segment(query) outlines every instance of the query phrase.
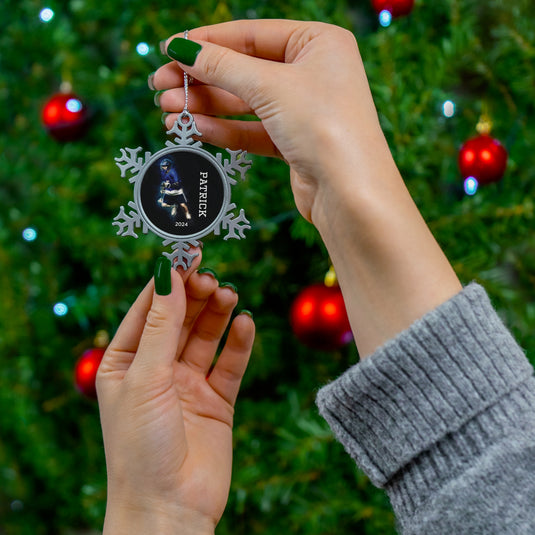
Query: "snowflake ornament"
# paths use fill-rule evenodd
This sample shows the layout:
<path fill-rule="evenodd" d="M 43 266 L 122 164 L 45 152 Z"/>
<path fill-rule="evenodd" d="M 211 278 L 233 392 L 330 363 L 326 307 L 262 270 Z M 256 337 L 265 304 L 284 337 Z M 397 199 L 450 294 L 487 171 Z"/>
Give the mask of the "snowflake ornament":
<path fill-rule="evenodd" d="M 163 252 L 175 267 L 179 265 L 186 270 L 197 255 L 189 250 L 201 244 L 199 239 L 211 233 L 218 235 L 225 231 L 224 240 L 245 238 L 244 231 L 251 228 L 242 208 L 236 215 L 236 204 L 231 202 L 231 187 L 243 180 L 252 163 L 247 157 L 246 151 L 225 149 L 228 154 L 219 153 L 214 156 L 203 148 L 201 142 L 193 136 L 201 137 L 192 115 L 187 111 L 183 111 L 167 134 L 175 137 L 166 141 L 166 147 L 154 154 L 147 152 L 140 156 L 141 147 L 133 149 L 125 148 L 120 150 L 120 158 L 114 158 L 123 178 L 129 174 L 129 182 L 134 184 L 134 200 L 128 203 L 128 209 L 122 205 L 112 224 L 118 227 L 117 235 L 137 237 L 139 231 L 146 234 L 149 230 L 164 239 L 163 245 L 171 248 L 171 252 Z"/>

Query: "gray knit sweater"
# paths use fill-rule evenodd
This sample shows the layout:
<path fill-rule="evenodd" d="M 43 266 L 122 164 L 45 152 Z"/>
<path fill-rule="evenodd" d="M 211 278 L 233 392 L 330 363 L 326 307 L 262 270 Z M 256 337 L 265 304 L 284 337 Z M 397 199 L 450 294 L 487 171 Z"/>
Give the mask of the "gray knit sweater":
<path fill-rule="evenodd" d="M 347 451 L 375 485 L 386 489 L 397 517 L 399 530 L 402 534 L 451 535 L 535 534 L 535 381 L 532 368 L 521 349 L 498 317 L 482 287 L 472 283 L 460 293 L 427 315 L 320 391 L 317 398 L 319 409 Z"/>

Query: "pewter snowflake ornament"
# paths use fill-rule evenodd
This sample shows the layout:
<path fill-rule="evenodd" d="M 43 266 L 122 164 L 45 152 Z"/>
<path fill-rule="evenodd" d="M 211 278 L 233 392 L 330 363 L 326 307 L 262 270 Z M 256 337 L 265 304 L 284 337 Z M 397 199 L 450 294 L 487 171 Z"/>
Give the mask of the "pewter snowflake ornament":
<path fill-rule="evenodd" d="M 138 237 L 139 228 L 144 235 L 150 231 L 164 239 L 163 245 L 171 248 L 172 252 L 163 252 L 175 267 L 179 265 L 187 269 L 197 255 L 189 251 L 200 244 L 199 239 L 211 233 L 218 235 L 225 231 L 224 240 L 245 238 L 244 231 L 251 228 L 242 208 L 236 216 L 236 204 L 231 202 L 231 187 L 237 183 L 238 179 L 245 180 L 245 176 L 252 163 L 247 157 L 246 151 L 225 149 L 228 154 L 219 153 L 214 156 L 203 148 L 201 141 L 192 138 L 201 136 L 189 111 L 183 111 L 167 134 L 175 138 L 166 142 L 166 147 L 154 154 L 147 152 L 140 156 L 141 147 L 121 149 L 121 156 L 115 160 L 123 178 L 129 173 L 129 182 L 134 184 L 134 200 L 128 203 L 128 209 L 122 205 L 112 224 L 118 227 L 117 235 Z"/>

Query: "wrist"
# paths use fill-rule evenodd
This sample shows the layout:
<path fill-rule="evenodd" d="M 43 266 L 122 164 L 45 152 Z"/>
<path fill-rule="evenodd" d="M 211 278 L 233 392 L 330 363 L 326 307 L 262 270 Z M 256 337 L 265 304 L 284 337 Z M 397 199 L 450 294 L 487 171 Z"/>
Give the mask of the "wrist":
<path fill-rule="evenodd" d="M 360 356 L 365 357 L 391 338 L 410 326 L 413 322 L 457 293 L 461 288 L 457 277 L 419 212 L 406 187 L 385 142 L 377 138 L 369 141 L 365 155 L 359 148 L 343 157 L 343 151 L 331 152 L 331 162 L 322 169 L 333 174 L 333 180 L 321 180 L 312 210 L 311 217 L 327 248 L 338 277 Z"/>
<path fill-rule="evenodd" d="M 366 136 L 364 140 L 354 136 L 349 143 L 345 137 L 340 142 L 331 136 L 323 152 L 323 163 L 317 166 L 321 174 L 317 179 L 318 188 L 311 211 L 311 220 L 326 241 L 355 228 L 379 223 L 377 216 L 383 208 L 389 205 L 397 205 L 401 202 L 414 205 L 395 163 L 383 134 L 380 132 Z"/>
<path fill-rule="evenodd" d="M 367 195 L 380 195 L 381 191 L 390 184 L 403 182 L 393 158 L 390 149 L 378 122 L 368 121 L 361 127 L 354 122 L 342 125 L 325 122 L 316 142 L 317 150 L 314 165 L 309 171 L 313 175 L 310 179 L 317 184 L 318 190 L 311 216 L 316 227 L 324 222 L 319 218 L 324 203 L 332 200 L 341 206 L 363 202 L 368 203 Z"/>
<path fill-rule="evenodd" d="M 160 535 L 215 535 L 215 522 L 196 511 L 189 510 L 177 505 L 169 505 L 147 501 L 142 507 L 122 504 L 112 504 L 108 502 L 104 524 L 103 535 L 141 535 L 147 533 L 156 533 Z"/>

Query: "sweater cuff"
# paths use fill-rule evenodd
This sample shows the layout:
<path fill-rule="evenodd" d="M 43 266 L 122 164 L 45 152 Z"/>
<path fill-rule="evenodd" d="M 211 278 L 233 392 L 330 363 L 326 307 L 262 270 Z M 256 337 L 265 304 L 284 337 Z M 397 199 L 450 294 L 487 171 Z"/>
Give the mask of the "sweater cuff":
<path fill-rule="evenodd" d="M 320 390 L 317 397 L 319 410 L 347 451 L 376 486 L 384 487 L 399 471 L 424 452 L 486 410 L 532 376 L 533 370 L 520 348 L 495 312 L 484 289 L 473 282 L 455 296 L 426 315 L 370 356 L 348 370 L 340 377 Z"/>

